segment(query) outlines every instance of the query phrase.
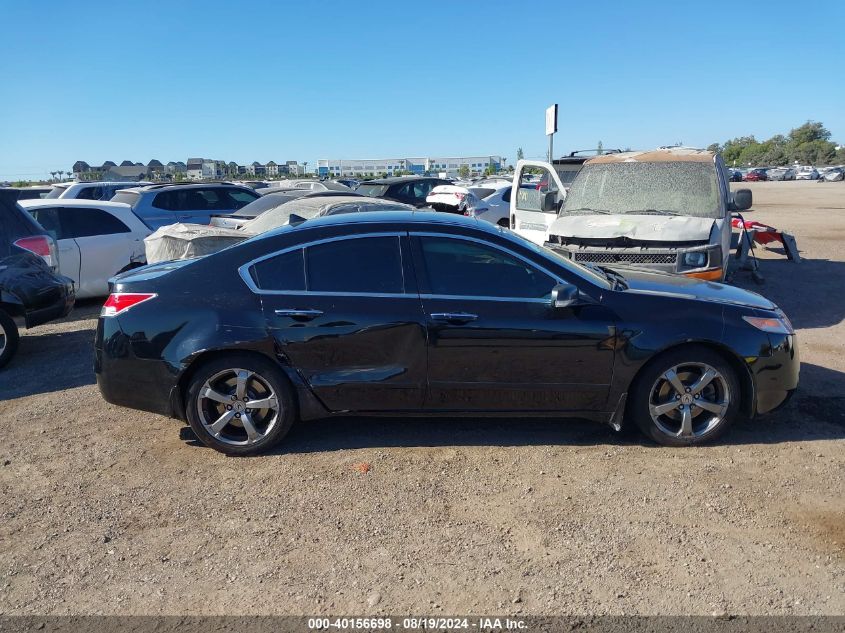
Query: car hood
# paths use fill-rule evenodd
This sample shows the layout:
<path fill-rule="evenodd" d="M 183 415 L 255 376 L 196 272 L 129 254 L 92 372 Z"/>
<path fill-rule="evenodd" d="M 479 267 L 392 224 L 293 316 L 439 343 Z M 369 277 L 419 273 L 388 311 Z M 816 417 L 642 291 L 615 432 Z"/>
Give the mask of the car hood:
<path fill-rule="evenodd" d="M 578 238 L 609 239 L 623 237 L 644 241 L 687 241 L 708 240 L 716 219 L 682 216 L 670 216 L 623 214 L 605 215 L 565 215 L 565 211 L 552 224 L 549 230 L 550 235 Z"/>
<path fill-rule="evenodd" d="M 724 303 L 766 310 L 776 310 L 777 306 L 768 299 L 756 293 L 725 284 L 705 281 L 680 275 L 613 266 L 625 277 L 628 287 L 624 292 L 661 296 L 669 296 L 686 299 Z"/>

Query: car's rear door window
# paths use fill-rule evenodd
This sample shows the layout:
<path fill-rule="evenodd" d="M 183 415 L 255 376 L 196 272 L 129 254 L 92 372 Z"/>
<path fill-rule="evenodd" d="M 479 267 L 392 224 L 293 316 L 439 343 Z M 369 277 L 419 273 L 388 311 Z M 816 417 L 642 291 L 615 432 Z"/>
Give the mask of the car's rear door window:
<path fill-rule="evenodd" d="M 404 292 L 404 286 L 399 236 L 379 236 L 337 240 L 310 246 L 306 249 L 306 270 L 307 290 L 317 292 L 339 292 L 377 294 L 398 294 Z"/>
<path fill-rule="evenodd" d="M 63 207 L 61 211 L 61 222 L 66 238 L 79 238 L 126 233 L 132 232 L 122 221 L 104 210 L 93 208 L 71 207 Z"/>
<path fill-rule="evenodd" d="M 269 258 L 255 264 L 252 268 L 252 277 L 259 289 L 273 291 L 305 291 L 304 254 L 302 249 L 298 249 Z"/>

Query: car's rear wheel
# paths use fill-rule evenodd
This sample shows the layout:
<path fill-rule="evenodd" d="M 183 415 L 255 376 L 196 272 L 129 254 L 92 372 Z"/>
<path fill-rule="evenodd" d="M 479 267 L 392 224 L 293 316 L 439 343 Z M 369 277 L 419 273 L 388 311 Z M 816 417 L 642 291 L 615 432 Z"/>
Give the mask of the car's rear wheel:
<path fill-rule="evenodd" d="M 186 411 L 189 423 L 195 434 L 204 444 L 221 452 L 233 455 L 251 455 L 267 451 L 278 443 L 289 431 L 296 416 L 296 409 L 292 388 L 283 373 L 268 360 L 243 354 L 234 354 L 208 362 L 200 367 L 191 378 L 186 396 Z"/>
<path fill-rule="evenodd" d="M 19 335 L 17 327 L 12 318 L 4 311 L 0 309 L 0 368 L 8 363 L 17 351 L 19 339 Z"/>
<path fill-rule="evenodd" d="M 739 414 L 741 394 L 740 387 L 735 371 L 721 355 L 705 347 L 691 346 L 667 352 L 653 361 L 638 378 L 632 390 L 629 413 L 642 431 L 657 443 L 670 446 L 685 446 L 701 444 L 713 440 L 725 432 Z"/>

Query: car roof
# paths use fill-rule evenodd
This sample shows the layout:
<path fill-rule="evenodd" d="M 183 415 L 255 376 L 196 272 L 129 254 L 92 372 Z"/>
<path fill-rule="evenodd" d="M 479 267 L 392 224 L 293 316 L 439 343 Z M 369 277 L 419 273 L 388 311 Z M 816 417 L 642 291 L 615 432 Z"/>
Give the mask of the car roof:
<path fill-rule="evenodd" d="M 587 159 L 584 164 L 600 164 L 634 162 L 713 162 L 716 153 L 706 150 L 683 147 L 669 147 L 643 151 L 633 151 L 605 154 Z"/>
<path fill-rule="evenodd" d="M 123 192 L 129 191 L 138 193 L 142 193 L 152 191 L 165 191 L 185 189 L 194 189 L 212 186 L 229 187 L 237 189 L 255 191 L 247 186 L 229 182 L 209 182 L 205 183 L 189 183 L 167 184 L 162 184 L 142 185 L 124 189 Z"/>
<path fill-rule="evenodd" d="M 358 226 L 366 224 L 389 224 L 393 225 L 402 224 L 418 227 L 423 226 L 435 227 L 440 226 L 461 226 L 494 234 L 501 234 L 502 228 L 497 225 L 471 217 L 425 209 L 417 209 L 405 211 L 373 211 L 361 214 L 344 214 L 320 216 L 294 225 L 288 225 L 260 234 L 257 239 L 273 236 L 291 231 L 338 226 Z"/>
<path fill-rule="evenodd" d="M 393 184 L 401 182 L 407 182 L 415 180 L 438 178 L 431 176 L 396 176 L 371 180 L 363 181 L 362 184 Z"/>

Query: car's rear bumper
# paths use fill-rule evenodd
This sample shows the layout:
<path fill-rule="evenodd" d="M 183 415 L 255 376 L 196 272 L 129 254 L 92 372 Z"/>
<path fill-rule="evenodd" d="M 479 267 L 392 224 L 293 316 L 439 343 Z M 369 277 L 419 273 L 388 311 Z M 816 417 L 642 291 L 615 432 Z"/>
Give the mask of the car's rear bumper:
<path fill-rule="evenodd" d="M 74 306 L 75 296 L 73 282 L 65 277 L 58 277 L 60 282 L 41 288 L 38 293 L 36 300 L 24 314 L 25 325 L 28 329 L 68 315 Z"/>
<path fill-rule="evenodd" d="M 181 415 L 174 399 L 177 393 L 178 376 L 164 360 L 139 359 L 133 352 L 130 338 L 121 331 L 116 317 L 100 318 L 98 323 L 94 349 L 94 369 L 98 387 L 104 399 L 113 404 L 173 417 Z"/>

